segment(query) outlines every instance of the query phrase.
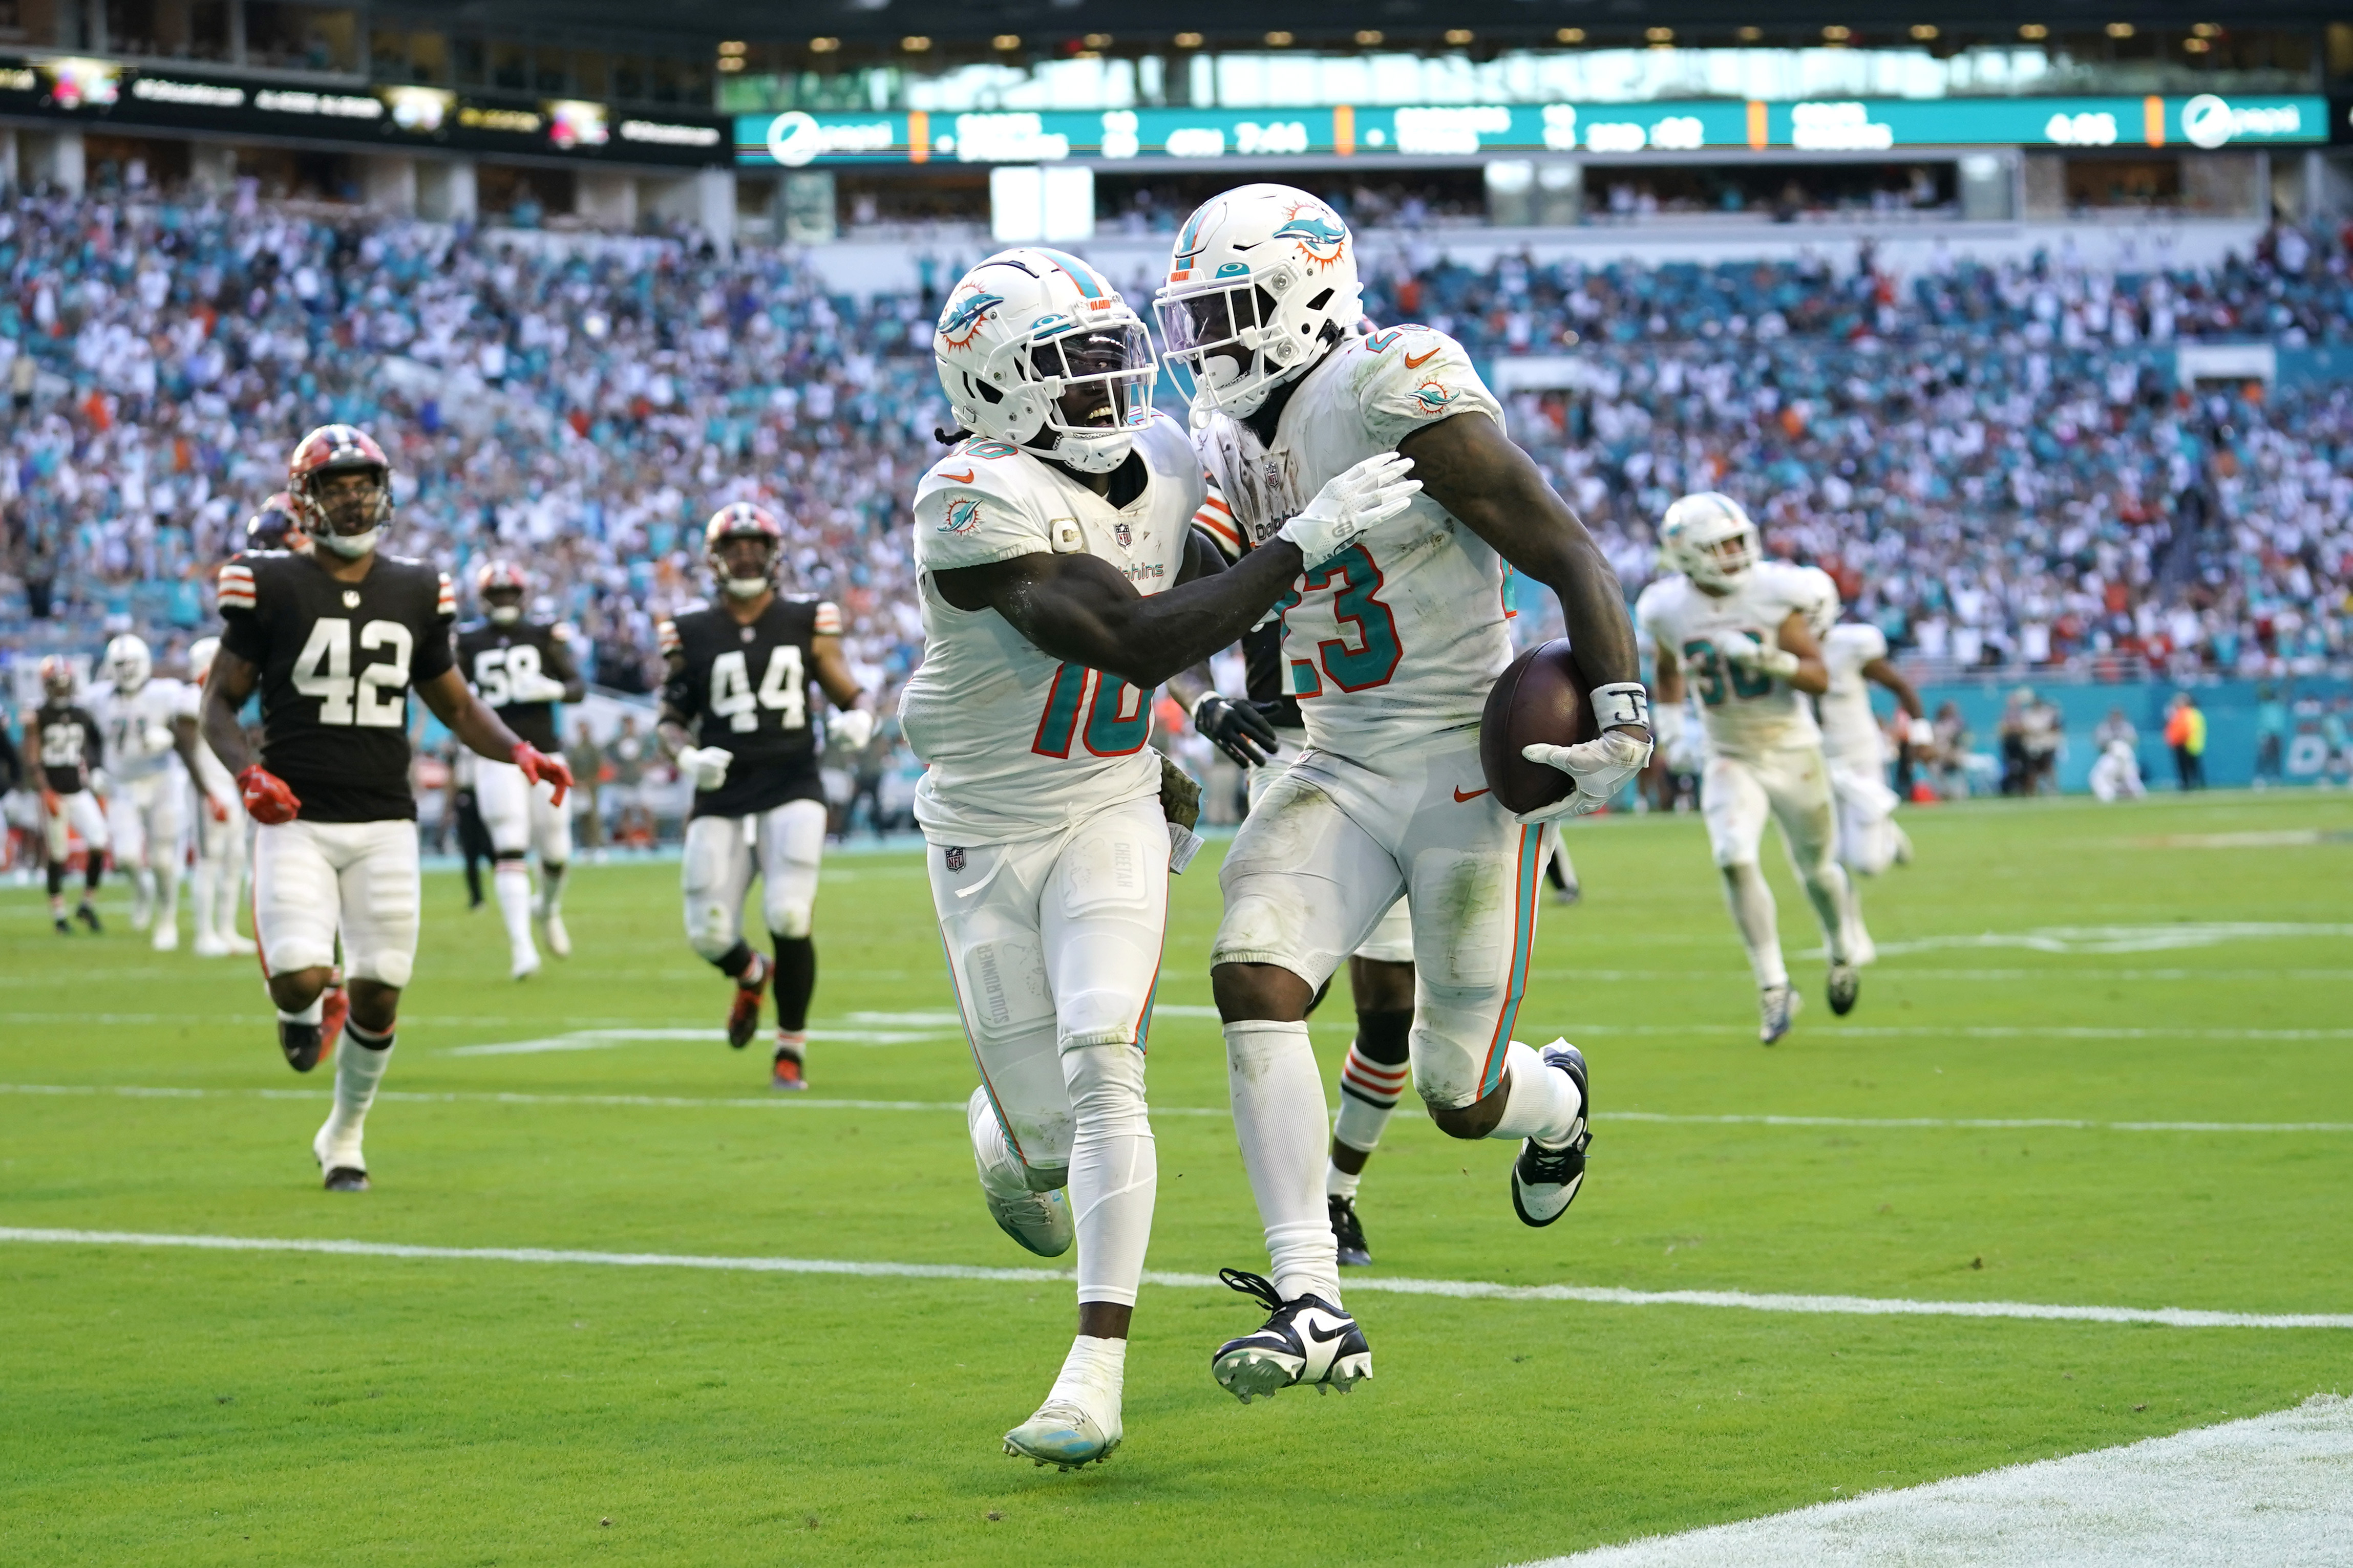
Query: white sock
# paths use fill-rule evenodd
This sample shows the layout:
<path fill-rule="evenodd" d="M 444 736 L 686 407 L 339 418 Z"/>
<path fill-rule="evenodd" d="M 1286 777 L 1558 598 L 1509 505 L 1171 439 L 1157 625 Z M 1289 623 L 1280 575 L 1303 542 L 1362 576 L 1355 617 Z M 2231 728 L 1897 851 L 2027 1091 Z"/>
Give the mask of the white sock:
<path fill-rule="evenodd" d="M 142 866 L 133 868 L 132 877 L 135 912 L 142 914 L 152 912 L 154 896 L 153 875 L 148 868 Z"/>
<path fill-rule="evenodd" d="M 227 872 L 219 878 L 215 928 L 223 938 L 234 941 L 237 936 L 237 912 L 243 891 L 244 877 L 234 861 L 222 868 Z"/>
<path fill-rule="evenodd" d="M 1384 1064 L 1362 1056 L 1360 1043 L 1353 1041 L 1340 1074 L 1339 1107 L 1334 1131 L 1338 1142 L 1367 1154 L 1376 1150 L 1411 1073 L 1409 1063 Z"/>
<path fill-rule="evenodd" d="M 541 868 L 542 889 L 540 899 L 540 911 L 542 920 L 560 914 L 560 906 L 567 864 L 550 865 L 543 864 Z"/>
<path fill-rule="evenodd" d="M 218 867 L 214 861 L 199 858 L 191 873 L 191 902 L 196 940 L 202 942 L 215 935 L 217 898 Z"/>
<path fill-rule="evenodd" d="M 1488 1137 L 1501 1139 L 1534 1138 L 1539 1143 L 1556 1147 L 1565 1143 L 1574 1135 L 1583 1107 L 1582 1098 L 1569 1075 L 1547 1066 L 1534 1048 L 1515 1040 L 1508 1043 L 1506 1076 L 1507 1096 L 1503 1114 Z"/>
<path fill-rule="evenodd" d="M 1156 1150 L 1144 1096 L 1144 1053 L 1131 1045 L 1077 1047 L 1061 1052 L 1061 1064 L 1075 1118 L 1069 1168 L 1069 1197 L 1076 1232 L 1078 1299 L 1133 1305 L 1136 1298 L 1156 1198 Z"/>
<path fill-rule="evenodd" d="M 1788 985 L 1788 976 L 1778 935 L 1777 912 L 1773 896 L 1758 867 L 1752 862 L 1721 868 L 1726 902 L 1746 947 L 1757 984 L 1762 989 Z"/>
<path fill-rule="evenodd" d="M 154 871 L 156 885 L 156 918 L 158 923 L 175 923 L 178 902 L 179 871 L 176 860 L 167 860 Z"/>
<path fill-rule="evenodd" d="M 526 950 L 534 951 L 530 928 L 532 894 L 528 867 L 521 860 L 500 860 L 494 864 L 493 888 L 512 951 L 519 955 Z"/>
<path fill-rule="evenodd" d="M 1116 1418 L 1121 1405 L 1126 1339 L 1077 1335 L 1049 1394 L 1048 1403 L 1069 1401 L 1103 1417 Z"/>
<path fill-rule="evenodd" d="M 330 1148 L 346 1154 L 345 1163 L 364 1166 L 358 1153 L 364 1121 L 393 1052 L 394 1036 L 390 1031 L 379 1037 L 353 1023 L 346 1023 L 343 1047 L 337 1051 L 333 1106 L 324 1132 Z"/>
<path fill-rule="evenodd" d="M 1284 1300 L 1312 1293 L 1336 1306 L 1341 1302 L 1335 1243 L 1319 1179 L 1328 1135 L 1322 1088 L 1306 1023 L 1250 1020 L 1224 1025 L 1235 1131 L 1262 1221 L 1274 1287 Z"/>
<path fill-rule="evenodd" d="M 316 1025 L 322 1023 L 324 991 L 302 1010 L 293 1012 L 279 1009 L 276 1015 L 280 1022 Z"/>
<path fill-rule="evenodd" d="M 1846 963 L 1852 948 L 1851 934 L 1860 919 L 1859 902 L 1845 868 L 1827 855 L 1813 873 L 1801 879 L 1822 930 L 1831 963 Z"/>

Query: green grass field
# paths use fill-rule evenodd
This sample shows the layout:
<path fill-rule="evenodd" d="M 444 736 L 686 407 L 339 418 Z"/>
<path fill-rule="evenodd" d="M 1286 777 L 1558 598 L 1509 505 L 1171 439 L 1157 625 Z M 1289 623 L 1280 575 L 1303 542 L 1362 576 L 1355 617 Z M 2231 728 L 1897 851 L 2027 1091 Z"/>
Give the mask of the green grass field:
<path fill-rule="evenodd" d="M 1258 1320 L 1243 1298 L 1191 1284 L 1146 1287 L 1128 1368 L 1125 1446 L 1106 1466 L 1067 1476 L 1003 1458 L 997 1439 L 1043 1395 L 1071 1331 L 1068 1284 L 0 1241 L 0 1560 L 11 1563 L 1061 1563 L 1501 1564 L 2168 1432 L 2352 1389 L 2349 1331 L 1880 1316 L 1356 1292 L 1378 1373 L 1352 1396 L 1237 1405 L 1208 1376 L 1209 1352 Z M 1908 814 L 1919 861 L 1866 889 L 1882 957 L 1851 1019 L 1830 1017 L 1805 905 L 1776 864 L 1784 930 L 1811 1007 L 1779 1048 L 1756 1046 L 1752 993 L 1694 819 L 1620 818 L 1574 832 L 1584 903 L 1546 910 L 1522 1038 L 1569 1035 L 1592 1058 L 1599 1131 L 1588 1188 L 1567 1221 L 1535 1233 L 1511 1216 L 1504 1144 L 1456 1144 L 1400 1116 L 1361 1198 L 1381 1277 L 2284 1313 L 2353 1311 L 2353 1131 L 2278 1125 L 2353 1121 L 2353 800 L 2298 794 L 2129 805 L 1989 804 Z M 764 1055 L 694 1039 L 610 1039 L 601 1048 L 453 1056 L 457 1048 L 600 1031 L 715 1028 L 725 993 L 678 934 L 674 865 L 583 868 L 568 900 L 577 957 L 513 986 L 491 911 L 468 916 L 455 874 L 427 875 L 426 941 L 369 1147 L 375 1193 L 323 1194 L 308 1152 L 327 1085 L 286 1071 L 250 965 L 152 953 L 121 919 L 104 939 L 53 937 L 36 889 L 0 895 L 0 1227 L 995 1267 L 1032 1265 L 985 1217 L 955 1105 L 971 1086 L 918 863 L 912 853 L 833 858 L 819 902 L 819 1026 L 913 1038 L 818 1046 L 807 1101 L 766 1095 Z M 1205 966 L 1218 896 L 1208 856 L 1179 882 L 1150 1061 L 1162 1175 L 1152 1268 L 1197 1275 L 1264 1260 L 1229 1128 Z M 1328 1078 L 1350 1036 L 1343 995 L 1316 1020 Z M 2129 1122 L 2270 1123 L 2268 1130 L 2149 1131 Z M 2010 1118 L 2093 1126 L 1955 1125 Z"/>

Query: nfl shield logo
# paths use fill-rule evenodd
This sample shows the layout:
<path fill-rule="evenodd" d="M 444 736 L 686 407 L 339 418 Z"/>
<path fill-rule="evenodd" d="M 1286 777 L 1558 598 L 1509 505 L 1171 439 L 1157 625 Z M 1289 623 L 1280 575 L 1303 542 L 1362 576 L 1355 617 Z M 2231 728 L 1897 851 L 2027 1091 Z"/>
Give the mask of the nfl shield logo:
<path fill-rule="evenodd" d="M 1114 534 L 1118 543 L 1124 549 L 1133 547 L 1133 534 L 1130 525 L 1124 521 L 1114 524 Z"/>
<path fill-rule="evenodd" d="M 360 605 L 362 596 L 357 591 L 347 589 L 342 595 L 343 603 L 347 608 L 356 608 Z"/>
<path fill-rule="evenodd" d="M 949 847 L 944 850 L 944 858 L 946 868 L 952 873 L 960 873 L 965 869 L 966 863 L 966 852 L 963 847 Z"/>

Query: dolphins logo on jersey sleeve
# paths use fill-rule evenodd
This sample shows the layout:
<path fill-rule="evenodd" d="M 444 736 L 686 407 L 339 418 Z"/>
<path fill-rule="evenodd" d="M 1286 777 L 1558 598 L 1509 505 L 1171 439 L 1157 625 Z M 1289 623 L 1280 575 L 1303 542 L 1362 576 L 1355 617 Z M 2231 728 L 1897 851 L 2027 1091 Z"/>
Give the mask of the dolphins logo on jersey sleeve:
<path fill-rule="evenodd" d="M 946 510 L 944 521 L 939 526 L 939 532 L 965 535 L 977 528 L 983 519 L 982 505 L 978 499 L 965 498 L 951 501 Z"/>

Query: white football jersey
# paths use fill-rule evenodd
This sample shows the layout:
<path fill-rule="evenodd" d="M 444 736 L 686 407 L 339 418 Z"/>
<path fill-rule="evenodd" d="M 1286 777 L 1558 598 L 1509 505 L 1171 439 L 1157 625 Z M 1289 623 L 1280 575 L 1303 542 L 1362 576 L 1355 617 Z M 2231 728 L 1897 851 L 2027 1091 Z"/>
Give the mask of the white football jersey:
<path fill-rule="evenodd" d="M 1817 700 L 1825 756 L 1831 760 L 1877 767 L 1884 759 L 1882 732 L 1872 708 L 1870 684 L 1862 673 L 1863 667 L 1887 656 L 1888 646 L 1883 632 L 1867 623 L 1845 622 L 1835 625 L 1820 641 L 1830 677 L 1828 690 Z"/>
<path fill-rule="evenodd" d="M 118 692 L 111 682 L 100 682 L 90 689 L 89 705 L 100 728 L 104 748 L 104 765 L 111 779 L 126 784 L 180 771 L 173 739 L 173 721 L 188 714 L 187 689 L 181 680 L 152 677 L 138 690 L 126 696 Z"/>
<path fill-rule="evenodd" d="M 1689 690 L 1699 700 L 1710 747 L 1720 755 L 1750 758 L 1788 747 L 1820 744 L 1820 734 L 1809 700 L 1787 681 L 1733 666 L 1717 653 L 1715 639 L 1727 632 L 1741 631 L 1768 647 L 1778 646 L 1778 629 L 1793 611 L 1817 625 L 1828 577 L 1816 570 L 1767 560 L 1746 572 L 1732 593 L 1720 597 L 1708 594 L 1680 574 L 1656 580 L 1644 589 L 1636 605 L 1636 618 L 1645 637 L 1677 658 Z M 1836 591 L 1831 587 L 1831 614 L 1835 615 Z"/>
<path fill-rule="evenodd" d="M 1361 761 L 1375 760 L 1430 735 L 1478 724 L 1488 692 L 1513 656 L 1503 602 L 1506 565 L 1497 552 L 1424 491 L 1415 496 L 1409 510 L 1295 583 L 1283 616 L 1285 689 L 1299 700 L 1309 744 L 1319 750 Z M 1426 326 L 1402 325 L 1347 338 L 1304 376 L 1281 413 L 1271 446 L 1226 416 L 1203 416 L 1196 437 L 1208 473 L 1243 539 L 1260 542 L 1305 506 L 1329 479 L 1425 426 L 1469 411 L 1503 422 L 1502 411 L 1459 342 Z"/>
<path fill-rule="evenodd" d="M 1136 431 L 1134 451 L 1150 468 L 1149 483 L 1133 503 L 1119 509 L 1062 471 L 1011 445 L 978 438 L 964 442 L 933 466 L 916 488 L 914 530 L 925 645 L 924 659 L 903 690 L 900 711 L 906 739 L 928 768 L 915 793 L 914 813 L 928 838 L 952 846 L 1003 842 L 1053 831 L 1082 816 L 1160 793 L 1160 756 L 1148 747 L 1152 697 L 1116 678 L 1042 654 L 996 611 L 962 612 L 939 595 L 931 574 L 1039 553 L 1091 552 L 1124 573 L 1140 594 L 1154 595 L 1176 583 L 1184 563 L 1193 515 L 1207 492 L 1198 460 L 1184 431 L 1164 415 Z"/>

